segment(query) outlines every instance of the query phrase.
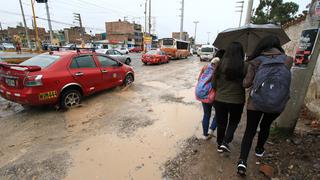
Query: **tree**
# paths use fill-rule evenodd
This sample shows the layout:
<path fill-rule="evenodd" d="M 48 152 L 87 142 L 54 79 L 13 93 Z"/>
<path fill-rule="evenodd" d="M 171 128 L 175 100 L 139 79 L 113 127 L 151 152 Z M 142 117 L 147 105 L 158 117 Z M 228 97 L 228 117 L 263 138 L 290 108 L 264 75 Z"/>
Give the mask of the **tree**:
<path fill-rule="evenodd" d="M 283 0 L 260 0 L 260 2 L 259 6 L 255 9 L 255 14 L 252 19 L 252 22 L 256 24 L 274 23 L 282 25 L 283 24 L 289 21 L 294 19 L 297 12 L 298 12 L 299 6 L 299 5 L 293 2 L 289 2 L 283 3 Z"/>

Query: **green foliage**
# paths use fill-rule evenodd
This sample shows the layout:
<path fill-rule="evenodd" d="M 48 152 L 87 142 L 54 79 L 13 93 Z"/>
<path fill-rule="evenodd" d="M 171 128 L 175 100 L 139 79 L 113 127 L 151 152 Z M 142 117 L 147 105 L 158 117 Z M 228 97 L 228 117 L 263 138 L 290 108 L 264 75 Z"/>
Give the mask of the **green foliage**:
<path fill-rule="evenodd" d="M 252 19 L 252 22 L 256 24 L 275 23 L 279 24 L 283 24 L 293 19 L 298 11 L 299 7 L 299 5 L 293 2 L 289 2 L 283 3 L 283 0 L 260 0 L 260 2 L 259 6 L 255 9 L 255 14 Z"/>

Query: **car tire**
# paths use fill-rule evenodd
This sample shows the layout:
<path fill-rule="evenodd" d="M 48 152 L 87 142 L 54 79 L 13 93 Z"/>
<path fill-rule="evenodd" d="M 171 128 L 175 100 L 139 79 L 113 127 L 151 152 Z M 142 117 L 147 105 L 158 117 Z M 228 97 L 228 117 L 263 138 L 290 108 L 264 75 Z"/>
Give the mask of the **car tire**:
<path fill-rule="evenodd" d="M 72 89 L 68 90 L 67 90 L 63 92 L 62 92 L 60 100 L 60 105 L 62 109 L 69 109 L 73 107 L 75 107 L 81 104 L 82 97 L 81 93 L 78 90 Z"/>
<path fill-rule="evenodd" d="M 124 80 L 124 81 L 123 85 L 126 86 L 127 86 L 131 85 L 134 81 L 134 76 L 131 74 L 127 74 Z"/>
<path fill-rule="evenodd" d="M 147 62 L 143 62 L 144 65 L 147 65 Z"/>
<path fill-rule="evenodd" d="M 125 62 L 125 64 L 130 65 L 131 61 L 130 57 L 129 59 L 128 57 Z"/>

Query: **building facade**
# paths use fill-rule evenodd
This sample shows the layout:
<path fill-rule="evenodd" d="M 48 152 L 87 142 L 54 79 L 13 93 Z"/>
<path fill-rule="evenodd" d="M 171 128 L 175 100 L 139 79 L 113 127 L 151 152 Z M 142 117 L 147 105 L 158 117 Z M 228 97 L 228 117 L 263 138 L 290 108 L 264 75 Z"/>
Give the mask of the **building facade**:
<path fill-rule="evenodd" d="M 188 32 L 183 32 L 182 35 L 182 39 L 180 40 L 189 41 L 189 36 Z M 172 38 L 176 39 L 180 39 L 180 32 L 172 32 Z"/>
<path fill-rule="evenodd" d="M 120 21 L 110 22 L 106 22 L 106 29 L 107 39 L 111 42 L 122 42 L 124 46 L 127 46 L 128 48 L 133 47 L 142 46 L 142 43 L 143 35 L 141 31 L 142 29 L 141 25 L 133 23 L 131 23 L 127 21 L 123 21 L 119 20 Z"/>

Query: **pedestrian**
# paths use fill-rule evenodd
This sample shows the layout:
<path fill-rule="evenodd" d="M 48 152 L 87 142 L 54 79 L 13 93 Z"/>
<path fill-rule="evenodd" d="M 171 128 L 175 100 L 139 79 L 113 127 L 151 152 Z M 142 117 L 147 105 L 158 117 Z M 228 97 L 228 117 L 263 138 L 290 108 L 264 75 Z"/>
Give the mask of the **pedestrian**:
<path fill-rule="evenodd" d="M 215 56 L 210 63 L 204 66 L 201 71 L 198 78 L 198 81 L 196 89 L 196 98 L 202 102 L 203 112 L 202 126 L 203 130 L 203 139 L 207 140 L 213 137 L 213 134 L 217 126 L 215 117 L 213 117 L 210 127 L 209 129 L 209 127 L 212 110 L 214 98 L 208 98 L 210 90 L 214 90 L 214 86 L 211 82 L 214 74 L 214 70 L 224 53 L 224 50 L 219 50 L 216 54 Z"/>
<path fill-rule="evenodd" d="M 245 76 L 244 53 L 242 45 L 238 42 L 232 42 L 228 47 L 224 55 L 216 69 L 213 81 L 215 85 L 216 89 L 216 95 L 214 104 L 216 112 L 217 128 L 217 142 L 218 146 L 217 151 L 222 153 L 223 152 L 231 152 L 229 144 L 233 139 L 234 133 L 240 121 L 245 101 L 245 91 L 242 86 L 242 82 Z"/>
<path fill-rule="evenodd" d="M 16 50 L 17 54 L 21 54 L 21 46 L 19 42 L 17 42 L 16 46 Z"/>
<path fill-rule="evenodd" d="M 246 129 L 242 140 L 240 158 L 237 167 L 238 173 L 245 176 L 247 165 L 247 160 L 257 128 L 260 122 L 260 129 L 257 142 L 255 149 L 255 153 L 257 157 L 262 157 L 265 152 L 264 146 L 268 138 L 271 124 L 281 113 L 284 109 L 289 98 L 290 90 L 291 74 L 290 70 L 293 61 L 291 57 L 286 56 L 284 51 L 281 46 L 280 41 L 275 35 L 264 37 L 257 46 L 252 56 L 248 60 L 248 71 L 242 85 L 246 88 L 251 88 L 250 95 L 248 98 L 247 107 L 247 120 Z"/>

